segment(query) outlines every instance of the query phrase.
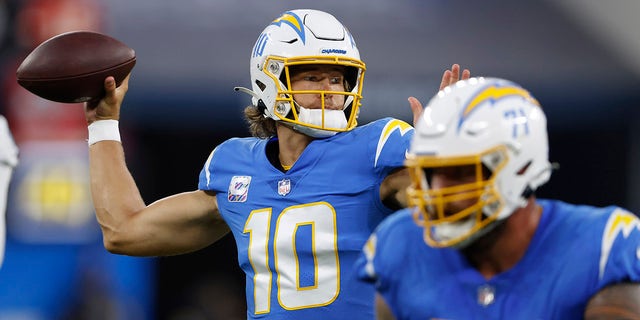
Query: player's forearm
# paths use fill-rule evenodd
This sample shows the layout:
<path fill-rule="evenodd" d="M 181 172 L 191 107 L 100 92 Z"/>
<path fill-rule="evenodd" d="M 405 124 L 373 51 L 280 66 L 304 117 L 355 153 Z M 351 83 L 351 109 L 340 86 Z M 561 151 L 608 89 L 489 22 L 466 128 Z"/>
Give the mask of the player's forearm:
<path fill-rule="evenodd" d="M 376 320 L 396 320 L 390 308 L 384 298 L 378 293 L 376 293 L 375 303 L 376 311 Z"/>
<path fill-rule="evenodd" d="M 388 175 L 380 186 L 380 193 L 381 199 L 389 208 L 396 209 L 404 208 L 407 206 L 406 193 L 406 188 L 410 183 L 410 179 L 407 168 L 403 168 Z"/>
<path fill-rule="evenodd" d="M 114 141 L 102 141 L 89 146 L 90 173 L 92 197 L 97 219 L 101 226 L 106 245 L 110 238 L 118 233 L 118 229 L 122 227 L 135 213 L 146 207 L 134 180 L 126 166 L 123 148 L 120 142 Z"/>

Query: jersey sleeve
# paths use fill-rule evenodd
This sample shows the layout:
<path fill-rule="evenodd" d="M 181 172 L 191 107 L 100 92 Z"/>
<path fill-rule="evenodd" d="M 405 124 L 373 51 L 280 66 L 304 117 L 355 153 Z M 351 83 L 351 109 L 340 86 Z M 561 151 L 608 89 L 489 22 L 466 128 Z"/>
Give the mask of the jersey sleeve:
<path fill-rule="evenodd" d="M 241 142 L 239 139 L 234 138 L 227 140 L 215 147 L 206 160 L 200 172 L 199 177 L 198 190 L 213 191 L 217 193 L 224 191 L 226 187 L 222 181 L 232 168 L 237 161 L 238 154 L 242 152 L 242 149 L 238 146 Z M 243 154 L 239 157 L 247 156 Z"/>
<path fill-rule="evenodd" d="M 385 176 L 390 171 L 396 168 L 404 166 L 404 160 L 409 149 L 410 143 L 414 133 L 414 128 L 404 121 L 392 118 L 385 118 L 376 123 L 377 133 L 377 139 L 374 139 L 375 145 L 374 167 L 381 171 Z"/>
<path fill-rule="evenodd" d="M 397 272 L 403 269 L 399 266 L 402 264 L 404 252 L 407 246 L 402 241 L 402 237 L 396 236 L 404 233 L 398 229 L 398 223 L 401 218 L 406 218 L 407 209 L 404 209 L 390 216 L 382 222 L 370 236 L 364 246 L 355 264 L 359 279 L 363 281 L 375 284 L 378 291 L 383 292 L 387 290 L 391 279 L 397 276 Z"/>
<path fill-rule="evenodd" d="M 212 163 L 214 160 L 214 156 L 216 152 L 220 146 L 217 146 L 210 154 L 207 159 L 199 175 L 198 189 L 203 190 L 212 190 L 213 168 L 214 167 Z"/>
<path fill-rule="evenodd" d="M 640 221 L 637 216 L 621 208 L 615 208 L 609 217 L 602 234 L 600 260 L 599 261 L 599 280 L 602 286 L 611 283 L 627 281 L 636 282 L 640 282 Z"/>
<path fill-rule="evenodd" d="M 358 278 L 366 282 L 375 282 L 378 277 L 378 270 L 383 269 L 375 266 L 376 259 L 375 261 L 377 250 L 377 239 L 378 237 L 377 232 L 373 232 L 369 237 L 364 246 L 360 255 L 355 264 L 355 268 L 358 274 Z"/>

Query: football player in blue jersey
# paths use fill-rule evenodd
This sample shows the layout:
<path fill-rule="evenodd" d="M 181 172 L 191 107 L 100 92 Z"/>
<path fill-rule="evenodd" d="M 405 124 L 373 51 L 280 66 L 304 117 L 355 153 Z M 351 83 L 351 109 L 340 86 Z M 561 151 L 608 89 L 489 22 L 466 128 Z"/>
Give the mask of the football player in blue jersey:
<path fill-rule="evenodd" d="M 611 284 L 640 281 L 640 222 L 635 215 L 617 206 L 601 208 L 536 198 L 534 191 L 549 180 L 552 168 L 548 158 L 548 142 L 545 115 L 537 100 L 526 90 L 511 81 L 494 78 L 472 78 L 445 88 L 433 97 L 418 120 L 406 163 L 412 180 L 407 192 L 409 206 L 383 221 L 369 239 L 356 263 L 360 279 L 376 284 L 378 319 L 581 319 L 588 300 L 602 288 Z"/>
<path fill-rule="evenodd" d="M 87 104 L 86 115 L 89 126 L 89 150 L 93 200 L 98 220 L 102 226 L 105 248 L 114 253 L 141 256 L 174 255 L 205 248 L 231 231 L 237 244 L 239 264 L 246 276 L 247 317 L 251 319 L 353 319 L 373 319 L 374 286 L 358 281 L 352 266 L 367 238 L 380 221 L 403 203 L 400 194 L 409 182 L 404 162 L 413 130 L 412 126 L 398 119 L 386 118 L 358 127 L 357 123 L 365 69 L 354 40 L 346 28 L 331 14 L 314 10 L 295 10 L 286 12 L 266 27 L 254 45 L 250 61 L 251 89 L 235 88 L 252 96 L 252 104 L 244 111 L 254 137 L 229 139 L 215 148 L 205 162 L 199 178 L 198 190 L 174 195 L 146 205 L 126 166 L 117 126 L 121 104 L 128 86 L 128 80 L 116 89 L 112 76 L 105 80 L 107 95 L 98 104 Z M 455 66 L 444 72 L 441 85 L 445 86 L 470 76 L 468 71 Z M 421 104 L 414 98 L 409 98 L 415 118 L 422 110 Z"/>

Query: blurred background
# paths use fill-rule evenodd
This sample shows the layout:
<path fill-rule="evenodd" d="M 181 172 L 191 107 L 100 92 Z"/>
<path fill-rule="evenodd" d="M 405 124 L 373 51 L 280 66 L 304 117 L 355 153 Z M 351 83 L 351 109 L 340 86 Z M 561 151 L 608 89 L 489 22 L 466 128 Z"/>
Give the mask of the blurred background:
<path fill-rule="evenodd" d="M 250 87 L 248 66 L 251 48 L 263 28 L 286 9 L 311 8 L 330 11 L 352 31 L 367 67 L 360 124 L 388 115 L 412 122 L 407 96 L 417 96 L 424 104 L 436 92 L 442 72 L 456 62 L 471 70 L 473 75 L 503 77 L 519 83 L 536 95 L 548 115 L 551 159 L 561 165 L 539 195 L 599 206 L 617 204 L 640 213 L 640 52 L 639 21 L 640 3 L 636 0 L 485 1 L 385 0 L 262 1 L 206 0 L 159 1 L 147 0 L 0 0 L 0 74 L 2 78 L 0 110 L 8 119 L 21 153 L 9 196 L 6 264 L 0 270 L 0 319 L 245 319 L 244 277 L 237 265 L 236 246 L 230 236 L 200 252 L 176 257 L 136 258 L 111 255 L 104 251 L 88 193 L 85 123 L 81 105 L 62 105 L 37 98 L 16 85 L 15 70 L 24 57 L 44 40 L 63 32 L 82 29 L 104 32 L 135 48 L 137 59 L 120 123 L 129 165 L 147 204 L 167 195 L 197 189 L 198 174 L 212 148 L 227 138 L 249 135 L 241 114 L 250 97 L 233 92 L 234 85 Z"/>

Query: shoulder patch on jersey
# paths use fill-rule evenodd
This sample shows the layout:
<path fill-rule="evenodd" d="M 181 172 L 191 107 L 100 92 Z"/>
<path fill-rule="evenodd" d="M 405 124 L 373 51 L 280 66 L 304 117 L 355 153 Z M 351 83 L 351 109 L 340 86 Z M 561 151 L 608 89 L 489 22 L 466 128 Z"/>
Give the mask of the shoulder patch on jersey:
<path fill-rule="evenodd" d="M 228 190 L 228 202 L 246 202 L 248 194 L 250 184 L 251 180 L 251 176 L 233 176 L 230 182 Z"/>
<path fill-rule="evenodd" d="M 609 258 L 610 252 L 613 244 L 621 233 L 626 239 L 634 229 L 640 230 L 640 220 L 633 214 L 625 210 L 619 208 L 614 210 L 608 219 L 602 237 L 602 245 L 599 269 L 599 278 L 602 279 L 605 267 Z"/>
<path fill-rule="evenodd" d="M 377 162 L 380 155 L 384 146 L 393 132 L 398 130 L 402 136 L 414 129 L 411 125 L 401 120 L 395 119 L 391 119 L 385 126 L 382 130 L 379 139 L 377 146 L 375 159 L 374 166 L 377 166 Z"/>

